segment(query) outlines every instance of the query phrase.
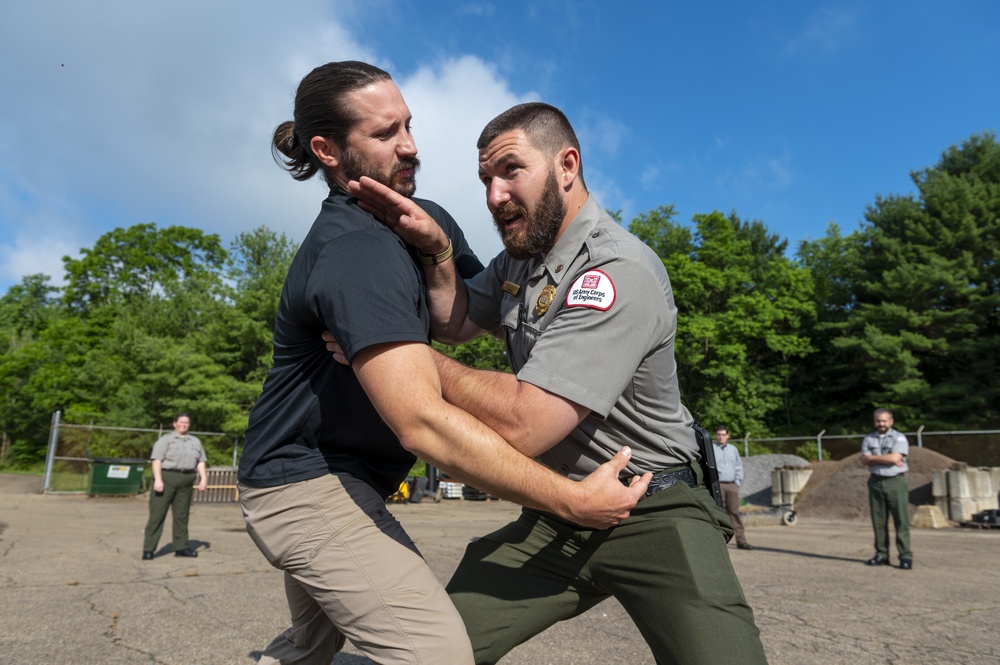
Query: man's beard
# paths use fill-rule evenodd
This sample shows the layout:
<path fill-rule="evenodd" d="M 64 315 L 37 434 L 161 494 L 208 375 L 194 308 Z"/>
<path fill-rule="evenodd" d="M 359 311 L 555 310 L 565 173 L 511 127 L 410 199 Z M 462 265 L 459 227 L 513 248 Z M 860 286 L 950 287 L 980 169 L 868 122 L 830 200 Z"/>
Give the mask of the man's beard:
<path fill-rule="evenodd" d="M 409 198 L 414 195 L 416 188 L 415 175 L 420 166 L 419 158 L 410 156 L 399 158 L 388 172 L 382 170 L 376 165 L 351 150 L 344 150 L 341 160 L 341 167 L 348 180 L 359 180 L 361 176 L 366 176 L 392 189 L 401 195 Z M 405 169 L 413 169 L 413 175 L 397 181 L 396 175 Z"/>
<path fill-rule="evenodd" d="M 545 253 L 552 248 L 566 214 L 566 207 L 560 195 L 559 186 L 554 170 L 550 169 L 543 191 L 536 206 L 534 213 L 530 214 L 524 206 L 513 202 L 509 202 L 497 208 L 493 215 L 498 232 L 508 254 L 515 259 L 523 260 Z M 509 231 L 504 230 L 504 218 L 510 218 L 512 213 L 521 215 L 520 227 Z"/>

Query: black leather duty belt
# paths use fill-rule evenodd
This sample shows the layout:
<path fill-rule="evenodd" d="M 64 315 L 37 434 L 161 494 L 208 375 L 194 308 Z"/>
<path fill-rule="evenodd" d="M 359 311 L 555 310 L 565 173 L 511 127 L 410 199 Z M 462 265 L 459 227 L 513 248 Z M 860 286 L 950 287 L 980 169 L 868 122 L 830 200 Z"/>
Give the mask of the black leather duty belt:
<path fill-rule="evenodd" d="M 656 493 L 672 486 L 679 482 L 683 482 L 693 488 L 698 486 L 697 478 L 694 472 L 688 465 L 671 471 L 659 474 L 653 476 L 646 491 L 645 496 L 651 496 Z"/>
<path fill-rule="evenodd" d="M 195 473 L 196 469 L 187 470 L 177 469 L 168 469 L 164 468 L 163 471 L 165 471 L 177 473 L 188 474 Z"/>

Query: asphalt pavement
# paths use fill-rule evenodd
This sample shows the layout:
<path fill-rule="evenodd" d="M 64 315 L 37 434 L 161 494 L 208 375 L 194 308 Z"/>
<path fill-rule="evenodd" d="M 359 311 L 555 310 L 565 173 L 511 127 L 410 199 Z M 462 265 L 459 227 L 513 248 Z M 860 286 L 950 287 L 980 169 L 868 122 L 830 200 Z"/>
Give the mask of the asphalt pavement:
<path fill-rule="evenodd" d="M 254 664 L 254 655 L 288 624 L 281 574 L 268 565 L 245 534 L 237 505 L 195 504 L 192 508 L 191 535 L 200 555 L 196 560 L 172 556 L 168 532 L 154 561 L 139 560 L 148 504 L 145 497 L 121 498 L 39 494 L 40 478 L 0 474 L 0 664 Z M 869 522 L 799 520 L 792 528 L 759 520 L 747 529 L 753 551 L 729 550 L 754 612 L 771 665 L 889 664 L 896 665 L 994 665 L 1000 661 L 1000 587 L 997 578 L 1000 531 L 954 528 L 911 530 L 916 567 L 911 571 L 862 564 L 873 554 Z M 502 664 L 574 665 L 653 664 L 653 658 L 625 612 L 612 600 L 549 630 L 511 653 Z M 389 506 L 411 534 L 439 579 L 448 580 L 469 540 L 514 518 L 519 508 L 507 502 L 447 500 Z M 364 665 L 370 662 L 349 647 L 333 661 L 334 665 Z"/>

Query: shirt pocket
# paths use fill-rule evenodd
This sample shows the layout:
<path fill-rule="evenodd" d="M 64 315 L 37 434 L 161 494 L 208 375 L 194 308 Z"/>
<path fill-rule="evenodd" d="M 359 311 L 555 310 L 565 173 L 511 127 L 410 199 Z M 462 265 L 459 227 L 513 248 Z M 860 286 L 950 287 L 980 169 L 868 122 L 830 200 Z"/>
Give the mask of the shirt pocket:
<path fill-rule="evenodd" d="M 501 305 L 501 322 L 504 329 L 506 349 L 511 368 L 516 374 L 526 364 L 535 343 L 540 335 L 540 331 L 533 326 L 527 323 L 525 305 L 520 299 L 508 296 L 503 301 Z"/>

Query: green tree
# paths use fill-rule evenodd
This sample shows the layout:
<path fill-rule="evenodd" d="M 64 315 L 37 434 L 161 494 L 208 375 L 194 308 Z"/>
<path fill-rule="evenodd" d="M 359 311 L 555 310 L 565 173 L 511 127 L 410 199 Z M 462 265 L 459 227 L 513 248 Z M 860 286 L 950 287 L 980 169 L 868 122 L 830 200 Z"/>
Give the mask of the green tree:
<path fill-rule="evenodd" d="M 810 275 L 783 256 L 785 244 L 758 221 L 742 222 L 734 213 L 727 217 L 718 212 L 695 216 L 696 233 L 692 235 L 672 221 L 673 208 L 662 208 L 639 217 L 629 229 L 657 251 L 667 267 L 678 308 L 677 352 L 681 389 L 686 403 L 696 417 L 707 424 L 726 423 L 733 432 L 751 432 L 758 436 L 770 433 L 773 422 L 783 420 L 791 362 L 809 352 L 809 339 L 802 334 L 803 323 L 812 316 Z"/>
<path fill-rule="evenodd" d="M 831 222 L 823 238 L 800 242 L 797 254 L 798 262 L 811 273 L 814 285 L 813 300 L 816 316 L 808 330 L 814 352 L 796 362 L 790 382 L 788 434 L 798 434 L 804 432 L 815 433 L 821 427 L 832 433 L 857 432 L 859 414 L 868 408 L 858 405 L 859 392 L 871 378 L 859 373 L 853 353 L 833 342 L 842 336 L 858 305 L 856 288 L 861 276 L 863 242 L 859 233 L 843 236 L 838 225 Z"/>
<path fill-rule="evenodd" d="M 217 235 L 210 235 L 196 229 L 174 226 L 159 230 L 154 223 L 136 225 L 126 229 L 118 228 L 101 236 L 92 249 L 81 248 L 82 258 L 63 257 L 67 279 L 64 295 L 65 302 L 76 311 L 87 312 L 94 307 L 124 299 L 152 300 L 172 284 L 189 279 L 206 279 L 218 275 L 227 256 Z"/>
<path fill-rule="evenodd" d="M 674 222 L 676 212 L 673 205 L 665 205 L 645 213 L 640 213 L 630 222 L 629 227 L 630 232 L 644 242 L 663 260 L 676 255 L 690 256 L 693 251 L 692 234 L 689 229 Z"/>
<path fill-rule="evenodd" d="M 874 405 L 892 408 L 898 419 L 934 427 L 994 427 L 1000 424 L 1000 392 L 996 368 L 1000 346 L 1000 147 L 991 133 L 973 136 L 960 147 L 948 148 L 937 165 L 912 174 L 918 195 L 878 197 L 866 212 L 867 223 L 860 233 L 862 262 L 854 292 L 857 305 L 831 344 L 850 355 L 857 373 L 866 377 L 856 408 L 868 412 Z"/>
<path fill-rule="evenodd" d="M 473 368 L 506 372 L 510 372 L 510 367 L 506 354 L 503 341 L 485 333 L 460 345 L 452 346 L 443 345 L 437 342 L 432 342 L 432 346 L 443 354 Z"/>
<path fill-rule="evenodd" d="M 12 463 L 17 451 L 11 448 L 16 439 L 30 429 L 30 422 L 40 427 L 38 420 L 25 410 L 25 386 L 37 359 L 33 349 L 29 348 L 42 332 L 60 313 L 60 308 L 52 295 L 59 290 L 47 283 L 50 277 L 40 274 L 26 276 L 20 284 L 12 286 L 0 300 L 0 393 L 0 466 Z"/>
<path fill-rule="evenodd" d="M 237 379 L 253 385 L 257 393 L 272 363 L 272 337 L 283 283 L 297 247 L 284 233 L 278 234 L 262 226 L 250 232 L 238 234 L 230 249 L 227 267 L 228 292 L 227 301 L 231 304 L 219 316 L 209 323 L 207 351 Z"/>

